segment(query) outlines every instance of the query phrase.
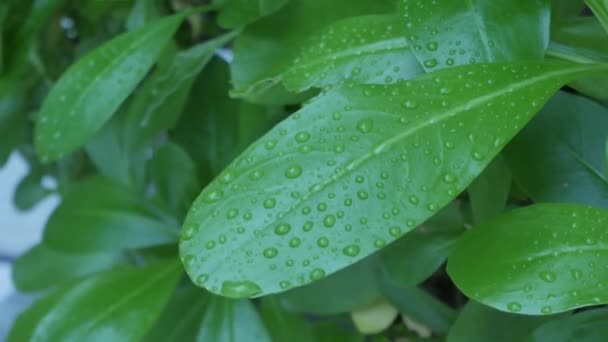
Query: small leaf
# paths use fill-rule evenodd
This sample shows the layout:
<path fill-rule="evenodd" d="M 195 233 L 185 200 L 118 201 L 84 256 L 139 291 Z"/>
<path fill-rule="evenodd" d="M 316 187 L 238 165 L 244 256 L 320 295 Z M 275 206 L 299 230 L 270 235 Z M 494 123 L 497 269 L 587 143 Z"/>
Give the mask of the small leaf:
<path fill-rule="evenodd" d="M 183 226 L 180 253 L 191 279 L 208 275 L 208 281 L 201 286 L 228 297 L 249 297 L 279 292 L 320 279 L 361 259 L 401 236 L 429 218 L 466 188 L 500 150 L 529 120 L 561 85 L 579 75 L 604 70 L 607 66 L 581 66 L 535 62 L 478 65 L 446 69 L 414 80 L 393 85 L 360 85 L 336 89 L 320 96 L 277 126 L 247 149 L 204 189 L 192 206 Z"/>
<path fill-rule="evenodd" d="M 351 313 L 351 317 L 358 331 L 363 334 L 376 334 L 381 332 L 388 328 L 393 322 L 398 314 L 397 310 L 388 302 L 385 299 L 381 299 L 365 307 L 355 310 Z"/>
<path fill-rule="evenodd" d="M 537 327 L 553 318 L 544 316 L 534 317 L 520 315 L 498 311 L 474 301 L 469 301 L 460 313 L 457 319 L 449 331 L 446 342 L 485 342 L 489 341 L 498 342 L 504 342 L 521 341 L 532 331 Z"/>
<path fill-rule="evenodd" d="M 30 210 L 52 192 L 42 185 L 42 175 L 38 172 L 31 172 L 23 177 L 20 181 L 13 195 L 13 202 L 18 209 L 23 211 Z"/>
<path fill-rule="evenodd" d="M 267 331 L 262 322 L 254 305 L 248 300 L 235 300 L 214 296 L 209 301 L 201 323 L 200 330 L 198 335 L 195 341 L 202 342 L 206 342 L 210 341 L 219 342 L 235 342 L 246 341 L 267 342 L 271 341 Z"/>
<path fill-rule="evenodd" d="M 608 261 L 608 254 L 605 245 L 605 227 L 608 222 L 608 210 L 569 204 L 539 204 L 512 211 L 467 232 L 457 243 L 448 260 L 448 273 L 461 291 L 471 298 L 499 310 L 525 314 L 544 315 L 561 312 L 585 306 L 608 303 L 608 297 L 604 288 L 608 282 L 605 266 Z"/>
<path fill-rule="evenodd" d="M 529 342 L 568 342 L 572 341 L 581 342 L 594 342 L 604 340 L 608 333 L 608 310 L 604 309 L 597 309 L 580 312 L 555 319 L 548 322 L 535 329 L 533 333 L 524 341 Z"/>
<path fill-rule="evenodd" d="M 137 85 L 156 61 L 164 47 L 177 29 L 183 18 L 181 13 L 157 21 L 134 31 L 122 34 L 94 50 L 71 66 L 54 86 L 44 102 L 36 120 L 35 135 L 35 144 L 37 152 L 43 162 L 53 161 L 70 152 L 87 142 L 102 125 L 109 119 Z"/>
<path fill-rule="evenodd" d="M 264 322 L 273 341 L 282 341 L 305 342 L 314 341 L 311 328 L 306 318 L 302 315 L 288 312 L 282 308 L 278 300 L 274 297 L 269 296 L 262 299 L 260 307 L 260 313 Z"/>
<path fill-rule="evenodd" d="M 503 212 L 507 203 L 512 183 L 511 171 L 502 156 L 498 155 L 475 180 L 468 188 L 468 192 L 474 219 L 477 224 L 497 216 Z"/>
<path fill-rule="evenodd" d="M 140 197 L 131 192 L 123 186 L 101 178 L 93 178 L 75 185 L 65 195 L 61 204 L 50 217 L 45 230 L 43 240 L 50 247 L 59 251 L 87 253 L 145 247 L 174 242 L 177 236 L 177 232 L 169 223 L 163 222 L 169 219 Z"/>
<path fill-rule="evenodd" d="M 541 110 L 539 114 L 506 148 L 504 155 L 512 170 L 515 179 L 536 202 L 560 202 L 585 204 L 608 208 L 608 183 L 605 177 L 606 163 L 604 157 L 606 130 L 608 126 L 608 109 L 586 98 L 566 93 L 560 92 Z"/>
<path fill-rule="evenodd" d="M 158 316 L 169 297 L 181 273 L 181 269 L 175 261 L 158 263 L 141 269 L 131 268 L 108 272 L 87 278 L 72 286 L 57 290 L 39 300 L 18 317 L 8 337 L 9 342 L 32 341 L 130 341 L 139 340 Z"/>
<path fill-rule="evenodd" d="M 290 0 L 225 0 L 218 16 L 218 21 L 219 25 L 225 28 L 234 28 L 254 22 L 260 18 L 271 14 L 277 11 L 286 4 Z"/>
<path fill-rule="evenodd" d="M 549 40 L 550 9 L 549 2 L 545 0 L 522 0 L 506 2 L 489 0 L 441 0 L 429 2 L 420 0 L 412 1 L 399 1 L 399 11 L 405 19 L 406 34 L 414 52 L 426 70 L 435 70 L 452 66 L 488 62 L 542 59 Z"/>
<path fill-rule="evenodd" d="M 123 259 L 120 255 L 107 253 L 87 254 L 68 254 L 56 251 L 49 248 L 43 244 L 38 244 L 19 257 L 13 264 L 13 280 L 17 289 L 23 292 L 32 292 L 44 290 L 63 284 L 77 278 L 117 266 L 123 263 Z"/>

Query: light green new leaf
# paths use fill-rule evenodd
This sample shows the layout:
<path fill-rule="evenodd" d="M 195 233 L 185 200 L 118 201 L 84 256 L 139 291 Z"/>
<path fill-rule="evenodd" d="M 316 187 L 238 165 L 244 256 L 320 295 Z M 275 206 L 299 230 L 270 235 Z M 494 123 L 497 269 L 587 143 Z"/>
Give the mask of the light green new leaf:
<path fill-rule="evenodd" d="M 68 191 L 59 207 L 52 214 L 46 226 L 43 239 L 46 245 L 59 251 L 88 253 L 145 247 L 174 242 L 178 236 L 171 220 L 145 200 L 122 185 L 100 178 L 92 178 L 76 185 Z"/>
<path fill-rule="evenodd" d="M 87 278 L 71 286 L 60 289 L 37 301 L 17 319 L 8 337 L 9 342 L 35 341 L 138 341 L 158 316 L 169 297 L 181 273 L 181 268 L 175 261 L 164 261 L 141 269 L 131 268 L 108 272 Z"/>
<path fill-rule="evenodd" d="M 408 46 L 402 26 L 402 19 L 395 15 L 370 15 L 343 19 L 332 24 L 310 37 L 300 48 L 300 52 L 286 71 L 277 77 L 282 79 L 288 90 L 297 92 L 306 90 L 311 87 L 321 87 L 341 84 L 345 82 L 388 84 L 412 78 L 424 71 Z"/>
<path fill-rule="evenodd" d="M 528 342 L 596 342 L 603 341 L 608 335 L 608 310 L 604 309 L 597 309 L 577 313 L 573 315 L 568 315 L 548 322 L 535 329 L 533 333 L 524 341 Z"/>
<path fill-rule="evenodd" d="M 605 229 L 608 224 L 608 210 L 571 204 L 538 204 L 509 212 L 466 233 L 457 243 L 448 260 L 448 273 L 460 290 L 473 299 L 502 311 L 526 314 L 543 315 L 561 312 L 585 306 L 608 303 L 608 295 L 605 289 L 608 279 L 605 266 L 608 262 L 608 250 Z"/>
<path fill-rule="evenodd" d="M 319 97 L 278 125 L 244 152 L 204 189 L 192 206 L 183 226 L 180 253 L 188 274 L 199 285 L 228 297 L 251 297 L 282 291 L 320 279 L 365 257 L 422 223 L 458 195 L 560 86 L 579 75 L 604 70 L 606 66 L 555 64 L 524 62 L 518 63 L 477 65 L 443 70 L 412 81 L 391 85 L 361 85 L 337 89 Z"/>
<path fill-rule="evenodd" d="M 245 341 L 270 342 L 271 340 L 265 327 L 254 305 L 248 300 L 234 300 L 215 296 L 209 299 L 200 327 L 200 330 L 196 338 L 196 342 L 206 342 L 210 341 L 219 342 L 236 342 Z"/>
<path fill-rule="evenodd" d="M 469 301 L 463 309 L 449 331 L 446 342 L 505 342 L 522 341 L 532 331 L 537 327 L 552 318 L 545 316 L 533 317 L 503 312 L 491 308 L 473 301 Z"/>
<path fill-rule="evenodd" d="M 585 2 L 591 10 L 592 10 L 596 17 L 602 25 L 608 34 L 608 2 L 605 0 L 585 0 Z"/>
<path fill-rule="evenodd" d="M 91 254 L 68 254 L 53 250 L 42 244 L 38 244 L 17 259 L 13 265 L 13 280 L 17 289 L 23 292 L 31 292 L 45 290 L 83 276 L 111 268 L 123 263 L 123 258 L 118 254 L 103 253 Z"/>
<path fill-rule="evenodd" d="M 102 45 L 76 62 L 67 70 L 53 87 L 44 102 L 37 117 L 35 129 L 35 146 L 38 154 L 43 162 L 53 161 L 70 152 L 87 142 L 102 125 L 111 117 L 156 61 L 164 47 L 177 29 L 184 16 L 179 14 L 156 21 L 139 29 L 121 35 Z"/>
<path fill-rule="evenodd" d="M 260 312 L 261 316 L 273 341 L 281 341 L 304 342 L 314 341 L 311 328 L 307 320 L 303 315 L 296 313 L 291 313 L 282 308 L 276 297 L 269 297 L 263 298 L 260 307 Z"/>
<path fill-rule="evenodd" d="M 608 109 L 586 98 L 566 93 L 560 92 L 551 100 L 531 122 L 507 147 L 504 154 L 513 172 L 514 177 L 521 186 L 534 200 L 541 202 L 558 202 L 586 204 L 601 207 L 608 208 L 608 183 L 606 178 L 605 145 L 608 123 Z"/>
<path fill-rule="evenodd" d="M 475 180 L 468 188 L 468 193 L 474 220 L 477 224 L 497 216 L 503 212 L 506 206 L 509 196 L 512 183 L 512 176 L 509 168 L 502 155 L 498 155 Z"/>
<path fill-rule="evenodd" d="M 225 28 L 234 28 L 254 22 L 260 18 L 271 14 L 277 11 L 286 4 L 289 0 L 224 0 L 222 7 L 218 15 L 218 21 L 219 25 Z"/>
<path fill-rule="evenodd" d="M 405 19 L 404 23 L 408 39 L 414 53 L 422 63 L 426 70 L 434 70 L 459 65 L 487 62 L 542 59 L 549 40 L 550 8 L 548 0 L 520 0 L 506 1 L 484 0 L 439 0 L 435 1 L 413 0 L 401 0 L 399 11 Z"/>

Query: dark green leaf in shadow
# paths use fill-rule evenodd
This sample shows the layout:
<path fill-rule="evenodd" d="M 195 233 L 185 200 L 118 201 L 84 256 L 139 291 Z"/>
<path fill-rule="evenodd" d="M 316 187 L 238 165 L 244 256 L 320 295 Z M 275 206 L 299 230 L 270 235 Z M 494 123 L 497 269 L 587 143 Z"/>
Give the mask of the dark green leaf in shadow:
<path fill-rule="evenodd" d="M 528 342 L 596 342 L 603 341 L 608 335 L 608 310 L 604 309 L 589 310 L 577 313 L 573 315 L 567 315 L 548 322 L 535 329 L 525 341 Z"/>
<path fill-rule="evenodd" d="M 590 9 L 592 10 L 596 17 L 604 28 L 605 32 L 608 32 L 608 3 L 604 0 L 585 0 L 585 2 Z"/>
<path fill-rule="evenodd" d="M 260 307 L 260 313 L 270 336 L 273 341 L 281 341 L 304 342 L 314 341 L 311 328 L 307 320 L 303 315 L 286 311 L 281 305 L 275 296 L 268 296 L 263 298 Z"/>
<path fill-rule="evenodd" d="M 225 28 L 236 28 L 253 22 L 261 18 L 271 14 L 277 11 L 291 0 L 224 0 L 218 15 L 218 21 L 219 25 Z"/>
<path fill-rule="evenodd" d="M 512 183 L 511 171 L 509 168 L 502 155 L 498 155 L 475 180 L 471 184 L 468 188 L 468 194 L 475 223 L 477 224 L 500 215 L 505 209 L 509 196 Z"/>

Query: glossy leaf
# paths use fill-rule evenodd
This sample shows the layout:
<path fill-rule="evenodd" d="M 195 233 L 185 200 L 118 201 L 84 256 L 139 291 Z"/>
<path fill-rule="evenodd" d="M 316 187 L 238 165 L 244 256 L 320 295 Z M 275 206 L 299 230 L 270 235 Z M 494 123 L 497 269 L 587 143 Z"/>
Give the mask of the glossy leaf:
<path fill-rule="evenodd" d="M 141 28 L 121 35 L 99 47 L 79 60 L 68 69 L 54 86 L 43 104 L 37 117 L 35 131 L 35 144 L 39 157 L 45 162 L 53 161 L 74 150 L 88 141 L 94 134 L 114 113 L 156 61 L 166 43 L 172 36 L 183 19 L 183 15 L 178 14 L 157 21 Z"/>
<path fill-rule="evenodd" d="M 404 0 L 399 2 L 400 6 L 399 10 L 405 19 L 405 24 L 408 40 L 414 53 L 421 62 L 426 70 L 435 70 L 452 66 L 485 62 L 526 60 L 533 59 L 542 59 L 549 40 L 550 6 L 547 0 L 519 0 L 506 2 L 489 0 L 440 0 L 431 2 L 420 0 Z"/>
<path fill-rule="evenodd" d="M 593 12 L 604 28 L 608 34 L 608 3 L 604 0 L 585 0 L 585 2 L 588 6 Z"/>
<path fill-rule="evenodd" d="M 458 318 L 450 329 L 446 342 L 485 342 L 489 341 L 498 342 L 504 342 L 521 341 L 537 327 L 550 320 L 551 318 L 543 316 L 537 317 L 533 317 L 503 312 L 496 310 L 473 301 L 469 301 L 459 314 Z"/>
<path fill-rule="evenodd" d="M 204 189 L 193 205 L 183 225 L 180 253 L 188 273 L 193 280 L 204 278 L 205 282 L 196 284 L 228 297 L 249 297 L 278 292 L 322 278 L 359 260 L 401 236 L 428 218 L 458 195 L 561 85 L 578 75 L 605 70 L 605 66 L 581 66 L 527 62 L 510 64 L 477 65 L 443 70 L 409 82 L 386 86 L 362 85 L 337 89 L 317 98 L 253 144 Z"/>
<path fill-rule="evenodd" d="M 306 90 L 311 87 L 321 87 L 341 84 L 345 82 L 389 84 L 412 78 L 424 72 L 418 61 L 411 51 L 404 36 L 405 34 L 402 28 L 402 19 L 395 15 L 370 15 L 348 18 L 335 22 L 309 38 L 291 64 L 278 78 L 282 79 L 287 89 L 297 92 Z"/>
<path fill-rule="evenodd" d="M 498 155 L 475 180 L 468 188 L 468 192 L 474 219 L 477 224 L 495 217 L 503 212 L 507 203 L 512 183 L 511 171 L 509 168 L 502 155 Z"/>
<path fill-rule="evenodd" d="M 375 14 L 392 12 L 394 7 L 394 1 L 388 0 L 369 1 L 365 0 L 291 0 L 283 9 L 274 14 L 247 27 L 235 41 L 233 49 L 235 59 L 231 65 L 231 72 L 234 89 L 232 95 L 258 103 L 274 104 L 297 103 L 302 98 L 288 93 L 280 83 L 279 75 L 285 71 L 292 63 L 299 52 L 298 45 L 307 40 L 311 35 L 337 20 L 358 15 Z"/>
<path fill-rule="evenodd" d="M 151 342 L 173 342 L 194 341 L 199 331 L 203 315 L 209 298 L 208 293 L 191 285 L 181 288 L 177 288 L 152 328 L 146 334 L 142 341 Z"/>
<path fill-rule="evenodd" d="M 38 244 L 19 257 L 13 264 L 13 282 L 18 289 L 23 292 L 32 292 L 44 290 L 60 285 L 80 277 L 105 270 L 123 263 L 123 257 L 118 254 L 105 253 L 89 254 L 68 254 L 56 251 L 49 248 L 43 244 Z"/>
<path fill-rule="evenodd" d="M 262 342 L 271 341 L 267 331 L 262 322 L 254 305 L 248 300 L 235 300 L 214 296 L 209 301 L 207 305 L 196 341 L 201 342 L 213 341 L 222 342 L 257 341 Z"/>
<path fill-rule="evenodd" d="M 263 298 L 260 307 L 260 313 L 270 336 L 273 341 L 282 341 L 305 342 L 314 341 L 309 323 L 304 316 L 300 314 L 287 312 L 280 304 L 276 297 L 268 297 Z"/>
<path fill-rule="evenodd" d="M 566 93 L 560 92 L 543 108 L 539 114 L 507 147 L 504 154 L 517 181 L 534 200 L 541 202 L 561 202 L 586 204 L 608 208 L 608 183 L 606 179 L 605 145 L 608 122 L 608 109 L 586 98 Z"/>
<path fill-rule="evenodd" d="M 41 341 L 82 341 L 101 340 L 114 341 L 139 340 L 158 316 L 169 297 L 181 273 L 181 269 L 175 261 L 157 263 L 141 269 L 131 268 L 103 273 L 86 279 L 71 286 L 55 291 L 36 302 L 18 318 L 8 337 L 8 341 L 13 342 L 34 340 Z"/>
<path fill-rule="evenodd" d="M 571 341 L 582 342 L 591 342 L 602 341 L 608 334 L 608 311 L 605 309 L 592 310 L 580 312 L 573 315 L 568 315 L 548 322 L 535 329 L 533 333 L 524 341 L 528 342 L 567 342 Z"/>
<path fill-rule="evenodd" d="M 132 193 L 125 187 L 101 178 L 94 178 L 76 185 L 65 195 L 61 204 L 53 213 L 48 222 L 43 237 L 45 244 L 60 251 L 88 253 L 145 247 L 174 242 L 177 236 L 177 232 L 170 222 L 163 222 L 169 219 L 140 197 Z"/>
<path fill-rule="evenodd" d="M 234 28 L 254 22 L 260 18 L 271 14 L 275 12 L 285 5 L 290 0 L 225 0 L 220 11 L 219 10 L 218 21 L 219 25 L 225 28 Z"/>
<path fill-rule="evenodd" d="M 604 289 L 608 281 L 605 270 L 608 255 L 604 228 L 608 222 L 608 210 L 570 204 L 539 204 L 512 211 L 468 232 L 459 240 L 448 260 L 448 273 L 461 291 L 471 298 L 499 310 L 525 314 L 544 315 L 561 312 L 580 307 L 608 303 L 608 297 Z"/>
<path fill-rule="evenodd" d="M 378 259 L 372 256 L 350 266 L 314 283 L 285 292 L 279 296 L 285 308 L 292 311 L 322 315 L 345 313 L 364 306 L 368 305 L 380 297 L 380 293 L 377 285 L 378 267 Z M 319 293 L 326 294 L 319 297 Z"/>
<path fill-rule="evenodd" d="M 449 205 L 421 225 L 382 250 L 379 254 L 381 259 L 384 273 L 392 282 L 401 286 L 409 287 L 421 283 L 435 272 L 445 261 L 451 250 L 454 243 L 464 231 L 464 223 L 458 205 Z"/>

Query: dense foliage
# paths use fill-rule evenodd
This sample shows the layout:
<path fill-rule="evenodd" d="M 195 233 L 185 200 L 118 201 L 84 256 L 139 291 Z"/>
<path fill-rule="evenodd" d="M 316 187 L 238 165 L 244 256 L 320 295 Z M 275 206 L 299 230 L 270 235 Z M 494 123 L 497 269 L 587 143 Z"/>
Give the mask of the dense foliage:
<path fill-rule="evenodd" d="M 9 0 L 0 2 L 0 165 L 16 151 L 31 167 L 13 197 L 18 208 L 26 211 L 50 194 L 59 194 L 63 200 L 48 220 L 42 241 L 14 262 L 14 282 L 20 291 L 42 294 L 15 322 L 8 341 L 364 341 L 426 340 L 431 341 L 605 341 L 608 337 L 608 224 L 608 2 L 604 0 L 257 0 L 169 1 Z"/>

